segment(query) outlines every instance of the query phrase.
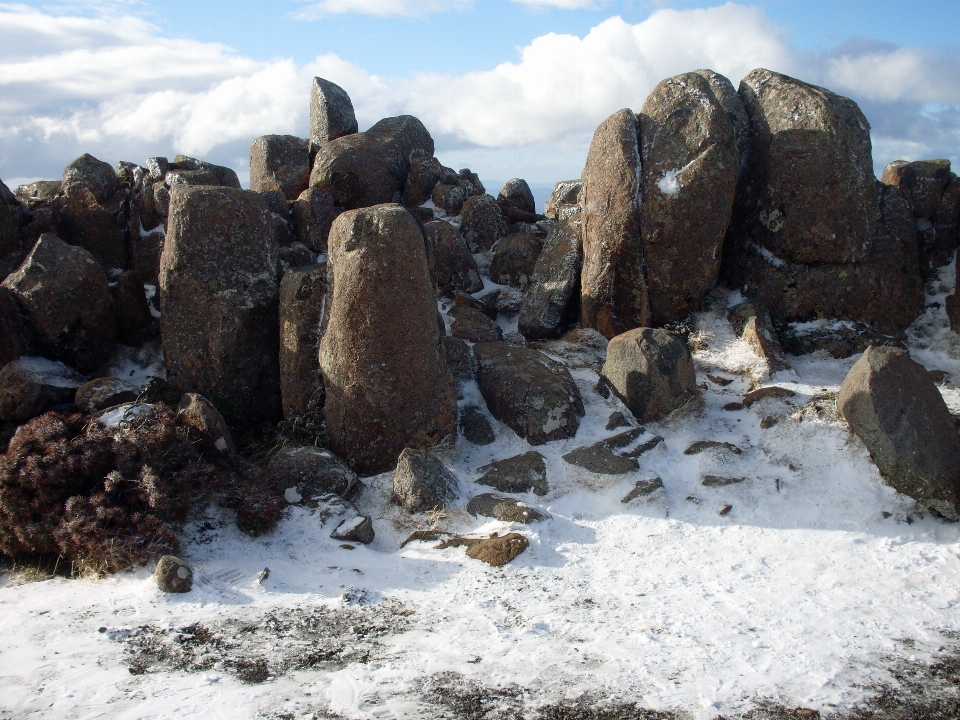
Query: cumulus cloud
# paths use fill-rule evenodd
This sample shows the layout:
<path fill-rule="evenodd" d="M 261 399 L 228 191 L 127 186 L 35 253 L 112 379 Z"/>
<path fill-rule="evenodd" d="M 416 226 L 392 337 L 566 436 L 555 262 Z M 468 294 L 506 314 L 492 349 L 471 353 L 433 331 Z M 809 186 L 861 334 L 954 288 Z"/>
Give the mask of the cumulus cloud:
<path fill-rule="evenodd" d="M 322 0 L 318 2 L 307 0 L 299 0 L 303 2 L 310 2 L 303 9 L 293 14 L 295 19 L 314 20 L 326 14 L 341 14 L 352 13 L 385 17 L 397 16 L 420 17 L 436 13 L 464 9 L 472 6 L 472 0 Z"/>
<path fill-rule="evenodd" d="M 782 30 L 758 9 L 730 3 L 718 7 L 686 11 L 663 9 L 636 25 L 614 16 L 594 27 L 583 37 L 552 33 L 536 38 L 520 50 L 520 58 L 481 72 L 454 74 L 425 73 L 403 79 L 379 77 L 330 53 L 303 65 L 286 58 L 258 62 L 220 44 L 165 37 L 157 27 L 137 17 L 114 12 L 109 16 L 63 17 L 24 6 L 0 5 L 5 40 L 0 52 L 0 170 L 5 178 L 53 174 L 82 152 L 104 153 L 104 158 L 142 160 L 153 154 L 188 153 L 232 165 L 243 174 L 247 146 L 258 134 L 307 134 L 310 78 L 318 74 L 339 84 L 351 94 L 362 129 L 383 117 L 405 113 L 419 116 L 437 140 L 438 155 L 449 164 L 468 164 L 506 176 L 525 174 L 536 182 L 578 175 L 592 133 L 601 120 L 624 106 L 639 110 L 651 89 L 664 77 L 708 66 L 737 82 L 755 66 L 778 70 L 847 94 L 861 102 L 872 124 L 879 166 L 896 156 L 943 154 L 960 146 L 960 63 L 956 56 L 935 55 L 921 49 L 860 44 L 843 47 L 824 57 L 801 54 L 791 47 Z M 374 4 L 370 6 L 413 7 L 403 0 Z M 344 6 L 368 0 L 335 0 Z M 582 0 L 555 0 L 574 5 Z"/>

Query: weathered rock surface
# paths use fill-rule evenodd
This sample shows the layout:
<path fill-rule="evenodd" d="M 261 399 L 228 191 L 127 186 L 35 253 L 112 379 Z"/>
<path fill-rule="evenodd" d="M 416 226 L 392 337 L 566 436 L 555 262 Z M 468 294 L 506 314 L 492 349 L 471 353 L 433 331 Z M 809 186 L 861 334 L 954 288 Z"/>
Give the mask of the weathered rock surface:
<path fill-rule="evenodd" d="M 863 441 L 886 482 L 900 492 L 915 499 L 921 507 L 928 507 L 951 519 L 960 519 L 960 438 L 941 394 L 923 366 L 911 359 L 907 352 L 898 349 L 870 347 L 854 365 L 841 387 L 837 402 L 838 408 L 852 429 Z"/>
<path fill-rule="evenodd" d="M 279 297 L 280 331 L 279 362 L 281 392 L 284 418 L 289 419 L 303 415 L 314 409 L 319 410 L 323 404 L 323 386 L 318 357 L 321 329 L 321 314 L 327 294 L 327 268 L 326 263 L 288 269 L 281 280 Z"/>
<path fill-rule="evenodd" d="M 762 305 L 750 302 L 740 303 L 729 309 L 727 317 L 733 328 L 735 333 L 748 343 L 757 354 L 767 362 L 768 370 L 772 373 L 790 367 L 769 313 Z"/>
<path fill-rule="evenodd" d="M 460 411 L 459 425 L 460 431 L 464 438 L 473 444 L 482 446 L 493 443 L 496 437 L 488 419 L 478 407 L 469 404 Z"/>
<path fill-rule="evenodd" d="M 501 239 L 497 245 L 493 260 L 490 267 L 490 276 L 492 281 L 499 284 L 508 285 L 521 289 L 525 289 L 529 283 L 538 259 L 543 249 L 543 240 L 537 235 L 522 233 L 508 235 Z"/>
<path fill-rule="evenodd" d="M 0 284 L 0 368 L 23 355 L 29 354 L 32 342 L 30 330 L 22 315 L 15 299 L 15 295 L 7 288 Z"/>
<path fill-rule="evenodd" d="M 14 195 L 4 183 L 0 180 L 0 282 L 21 262 L 24 244 L 22 226 L 28 217 L 19 195 L 24 186 L 18 187 L 18 194 Z"/>
<path fill-rule="evenodd" d="M 456 380 L 460 382 L 468 382 L 475 379 L 477 368 L 477 361 L 470 346 L 462 339 L 444 335 L 441 339 L 445 363 Z"/>
<path fill-rule="evenodd" d="M 177 185 L 230 187 L 238 189 L 241 187 L 238 176 L 234 170 L 228 167 L 218 165 L 184 155 L 177 155 L 164 177 L 166 183 L 171 189 Z"/>
<path fill-rule="evenodd" d="M 442 508 L 456 497 L 458 484 L 455 476 L 438 459 L 428 452 L 407 448 L 399 455 L 393 482 L 393 499 L 410 512 L 418 512 Z"/>
<path fill-rule="evenodd" d="M 518 533 L 510 533 L 500 536 L 494 533 L 489 539 L 469 541 L 466 553 L 468 557 L 479 560 L 495 567 L 500 567 L 508 563 L 517 557 L 529 546 L 529 539 Z"/>
<path fill-rule="evenodd" d="M 332 267 L 333 287 L 327 302 L 328 320 L 320 348 L 320 363 L 325 383 L 326 401 L 324 412 L 331 448 L 361 473 L 377 473 L 393 467 L 402 449 L 431 447 L 456 430 L 456 390 L 454 380 L 444 361 L 431 282 L 428 275 L 423 236 L 414 218 L 401 205 L 385 205 L 346 213 L 337 218 L 331 231 L 329 261 Z"/>
<path fill-rule="evenodd" d="M 357 516 L 355 517 L 346 519 L 339 523 L 332 533 L 330 537 L 334 539 L 350 542 L 358 542 L 364 544 L 370 544 L 375 538 L 375 533 L 371 516 Z"/>
<path fill-rule="evenodd" d="M 358 125 L 352 103 L 348 94 L 338 85 L 326 79 L 314 77 L 311 88 L 310 121 L 311 136 L 310 141 L 310 151 L 315 152 L 324 145 L 342 136 L 358 133 Z"/>
<path fill-rule="evenodd" d="M 512 207 L 524 213 L 536 214 L 535 200 L 528 184 L 524 179 L 514 178 L 505 183 L 501 188 L 498 194 L 498 201 L 501 206 L 507 208 Z"/>
<path fill-rule="evenodd" d="M 330 193 L 338 206 L 348 209 L 366 207 L 400 201 L 412 159 L 433 156 L 434 146 L 433 139 L 420 121 L 411 115 L 382 119 L 366 132 L 343 136 L 321 145 L 317 152 L 310 180 L 311 187 L 318 187 Z"/>
<path fill-rule="evenodd" d="M 641 180 L 642 176 L 637 119 L 632 111 L 624 108 L 606 119 L 596 130 L 589 149 L 583 174 L 583 266 L 581 278 L 581 324 L 594 328 L 609 338 L 636 327 L 648 325 L 650 320 L 650 308 L 644 275 L 644 259 L 640 223 Z"/>
<path fill-rule="evenodd" d="M 488 195 L 476 195 L 467 199 L 461 209 L 461 231 L 469 247 L 472 252 L 486 252 L 492 249 L 497 242 L 506 235 L 506 223 L 499 205 L 493 197 Z"/>
<path fill-rule="evenodd" d="M 638 328 L 613 338 L 608 345 L 606 361 L 601 372 L 601 378 L 624 403 L 639 422 L 652 421 L 663 417 L 695 397 L 697 393 L 695 370 L 689 348 L 679 337 L 662 329 Z"/>
<path fill-rule="evenodd" d="M 653 324 L 660 325 L 699 309 L 701 300 L 717 281 L 721 265 L 723 240 L 730 221 L 738 175 L 738 153 L 733 126 L 707 79 L 696 73 L 687 73 L 661 81 L 647 98 L 639 116 L 643 181 L 644 188 L 640 219 L 646 280 Z"/>
<path fill-rule="evenodd" d="M 189 565 L 175 556 L 165 555 L 159 559 L 154 575 L 157 584 L 161 591 L 171 593 L 186 593 L 192 591 L 193 573 Z"/>
<path fill-rule="evenodd" d="M 453 319 L 450 330 L 452 337 L 477 343 L 486 342 L 501 342 L 503 338 L 503 332 L 499 325 L 484 314 L 472 307 L 464 305 L 456 305 L 450 310 L 449 314 Z"/>
<path fill-rule="evenodd" d="M 470 188 L 459 185 L 441 183 L 435 187 L 431 194 L 431 198 L 435 206 L 441 209 L 449 216 L 455 216 L 460 214 L 463 206 L 469 196 Z"/>
<path fill-rule="evenodd" d="M 193 430 L 197 435 L 196 439 L 204 445 L 216 456 L 228 457 L 234 455 L 235 448 L 230 431 L 224 418 L 215 406 L 205 397 L 197 393 L 185 393 L 181 398 L 177 407 L 177 422 Z"/>
<path fill-rule="evenodd" d="M 428 264 L 431 276 L 440 295 L 451 296 L 456 292 L 473 293 L 483 289 L 483 283 L 476 263 L 459 231 L 445 221 L 436 221 L 425 224 L 425 235 Z"/>
<path fill-rule="evenodd" d="M 331 493 L 341 496 L 347 495 L 357 482 L 357 476 L 346 463 L 328 451 L 314 447 L 289 447 L 280 451 L 271 458 L 268 464 L 268 472 L 276 487 L 285 493 L 289 501 L 300 502 L 309 506 L 316 506 L 318 497 Z M 301 500 L 292 500 L 298 495 Z"/>
<path fill-rule="evenodd" d="M 62 363 L 39 357 L 25 356 L 6 364 L 0 371 L 0 420 L 21 423 L 42 413 L 53 405 L 71 402 L 77 390 L 87 379 Z"/>
<path fill-rule="evenodd" d="M 77 389 L 74 398 L 74 403 L 82 410 L 89 413 L 94 413 L 125 403 L 134 402 L 139 394 L 139 388 L 124 380 L 112 377 L 103 377 L 86 382 Z"/>
<path fill-rule="evenodd" d="M 505 522 L 512 522 L 526 524 L 547 519 L 548 515 L 533 507 L 528 506 L 513 498 L 502 497 L 491 493 L 484 493 L 471 498 L 466 507 L 467 512 L 474 516 L 480 516 L 492 518 Z"/>
<path fill-rule="evenodd" d="M 478 384 L 491 414 L 533 445 L 575 436 L 584 412 L 582 400 L 578 389 L 566 367 L 535 350 L 488 342 L 475 344 L 474 352 L 479 361 Z"/>
<path fill-rule="evenodd" d="M 547 237 L 533 270 L 528 287 L 525 293 L 518 323 L 518 330 L 528 339 L 546 338 L 557 334 L 564 319 L 574 320 L 579 309 L 579 288 L 583 254 L 581 238 L 582 224 L 580 216 L 575 214 L 557 224 Z"/>
<path fill-rule="evenodd" d="M 113 306 L 106 275 L 91 253 L 80 247 L 69 245 L 53 234 L 45 234 L 39 240 L 18 270 L 7 277 L 2 284 L 13 293 L 31 328 L 39 350 L 46 356 L 63 361 L 83 372 L 92 370 L 108 358 L 116 342 Z"/>
<path fill-rule="evenodd" d="M 403 191 L 403 205 L 409 208 L 417 208 L 424 204 L 427 200 L 431 200 L 434 189 L 443 181 L 454 182 L 455 176 L 451 169 L 445 167 L 434 157 L 419 156 L 412 159 Z"/>
<path fill-rule="evenodd" d="M 559 181 L 555 186 L 543 209 L 545 218 L 558 222 L 565 220 L 573 215 L 581 213 L 582 207 L 581 199 L 582 185 L 581 180 Z"/>
<path fill-rule="evenodd" d="M 745 169 L 751 138 L 750 120 L 745 107 L 736 89 L 728 78 L 710 69 L 702 69 L 693 71 L 707 80 L 716 99 L 724 110 L 733 129 L 737 151 L 738 176 Z"/>
<path fill-rule="evenodd" d="M 549 487 L 544 457 L 538 452 L 530 451 L 520 455 L 493 462 L 483 466 L 478 469 L 482 474 L 476 483 L 490 486 L 502 492 L 511 493 L 522 493 L 531 491 L 540 496 L 547 494 Z"/>
<path fill-rule="evenodd" d="M 232 424 L 244 425 L 264 421 L 275 421 L 281 414 L 279 371 L 278 280 L 278 249 L 272 230 L 272 217 L 258 193 L 224 187 L 175 187 L 172 193 L 167 236 L 161 260 L 160 281 L 162 341 L 170 382 L 208 397 Z"/>
<path fill-rule="evenodd" d="M 249 154 L 250 170 L 250 189 L 257 192 L 281 191 L 288 201 L 295 201 L 309 185 L 310 169 L 309 141 L 290 135 L 266 135 L 255 139 L 251 145 Z"/>
<path fill-rule="evenodd" d="M 144 283 L 139 273 L 135 271 L 126 271 L 120 275 L 112 288 L 116 320 L 117 336 L 120 342 L 130 346 L 140 346 L 145 342 L 157 339 L 159 335 L 159 323 L 152 315 L 145 293 Z"/>
<path fill-rule="evenodd" d="M 342 212 L 342 208 L 337 207 L 331 194 L 319 188 L 309 188 L 300 194 L 291 207 L 292 220 L 297 240 L 314 252 L 323 253 L 327 252 L 327 242 L 331 225 L 336 218 Z"/>

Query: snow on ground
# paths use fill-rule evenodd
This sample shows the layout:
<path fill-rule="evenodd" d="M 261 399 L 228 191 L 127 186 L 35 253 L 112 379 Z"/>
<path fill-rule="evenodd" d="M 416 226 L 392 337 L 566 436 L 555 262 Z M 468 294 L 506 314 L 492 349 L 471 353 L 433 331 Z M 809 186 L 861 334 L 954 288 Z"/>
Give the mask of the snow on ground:
<path fill-rule="evenodd" d="M 609 415 L 623 406 L 594 392 L 602 351 L 555 342 L 541 348 L 570 364 L 587 412 L 576 438 L 536 448 L 547 457 L 550 492 L 521 498 L 553 516 L 529 527 L 472 517 L 462 509 L 471 496 L 490 489 L 474 483 L 479 465 L 531 449 L 492 417 L 498 441 L 478 448 L 462 440 L 438 453 L 460 479 L 460 498 L 445 515 L 411 516 L 389 504 L 391 474 L 367 478 L 357 509 L 373 516 L 377 537 L 371 545 L 346 547 L 328 535 L 352 509 L 339 505 L 292 509 L 288 520 L 266 538 L 248 539 L 216 510 L 190 527 L 185 559 L 194 567 L 194 591 L 184 595 L 161 594 L 146 569 L 102 579 L 55 579 L 19 585 L 8 572 L 0 597 L 0 717 L 88 718 L 275 717 L 413 718 L 460 717 L 437 687 L 482 688 L 494 718 L 497 702 L 531 707 L 581 697 L 622 700 L 703 719 L 743 712 L 765 700 L 828 711 L 852 707 L 888 678 L 892 660 L 927 662 L 960 626 L 960 526 L 916 513 L 913 502 L 884 485 L 864 446 L 837 417 L 834 398 L 856 356 L 840 361 L 819 354 L 793 359 L 793 368 L 766 380 L 794 390 L 792 398 L 763 400 L 743 411 L 724 411 L 723 405 L 740 398 L 763 373 L 749 346 L 734 337 L 723 316 L 735 293 L 698 316 L 696 359 L 703 397 L 646 429 L 666 441 L 642 456 L 638 473 L 612 477 L 591 474 L 563 462 L 563 453 L 615 433 L 604 429 Z M 434 549 L 435 543 L 400 544 L 413 530 L 434 527 L 477 536 L 516 530 L 530 538 L 530 549 L 500 570 L 467 558 L 462 548 Z M 909 332 L 912 354 L 927 366 L 953 375 L 941 390 L 955 412 L 960 408 L 958 341 L 946 328 L 941 296 Z M 638 480 L 661 477 L 664 488 L 647 498 L 621 503 Z M 690 443 L 706 439 L 732 443 L 742 450 L 683 454 Z M 742 482 L 715 488 L 700 484 L 705 474 L 745 478 Z M 480 399 L 476 384 L 464 388 L 461 405 Z M 930 286 L 935 297 L 952 290 L 943 278 Z M 724 387 L 705 378 L 708 374 L 733 380 Z"/>

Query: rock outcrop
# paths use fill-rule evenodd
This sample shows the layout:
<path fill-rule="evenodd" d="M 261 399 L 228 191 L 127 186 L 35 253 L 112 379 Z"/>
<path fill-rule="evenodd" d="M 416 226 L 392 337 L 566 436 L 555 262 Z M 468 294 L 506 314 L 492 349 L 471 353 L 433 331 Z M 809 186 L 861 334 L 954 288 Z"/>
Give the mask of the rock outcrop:
<path fill-rule="evenodd" d="M 255 139 L 251 145 L 249 154 L 250 170 L 250 189 L 258 192 L 281 191 L 288 201 L 294 201 L 308 188 L 310 171 L 309 141 L 291 135 L 266 135 Z"/>
<path fill-rule="evenodd" d="M 333 288 L 327 303 L 328 318 L 320 347 L 320 364 L 326 391 L 325 417 L 331 448 L 361 474 L 381 472 L 393 467 L 402 449 L 431 447 L 456 430 L 456 387 L 443 358 L 437 316 L 420 227 L 401 205 L 390 204 L 345 213 L 336 219 L 330 234 L 328 263 L 332 266 Z"/>
<path fill-rule="evenodd" d="M 259 193 L 224 187 L 176 186 L 171 195 L 168 231 L 161 261 L 160 279 L 162 341 L 170 383 L 209 397 L 231 424 L 245 425 L 278 419 L 282 413 L 279 375 L 278 278 L 278 249 L 272 229 L 272 217 Z"/>
<path fill-rule="evenodd" d="M 528 339 L 541 339 L 557 334 L 564 320 L 575 320 L 579 307 L 579 288 L 583 254 L 581 237 L 582 225 L 580 215 L 572 215 L 556 225 L 544 241 L 543 248 L 536 262 L 525 293 L 518 323 L 518 330 Z"/>
<path fill-rule="evenodd" d="M 325 253 L 327 249 L 327 242 L 331 225 L 336 218 L 344 210 L 336 206 L 332 195 L 324 190 L 317 188 L 308 188 L 301 193 L 291 205 L 292 219 L 297 240 L 312 251 L 318 253 Z"/>
<path fill-rule="evenodd" d="M 476 261 L 471 254 L 463 237 L 458 230 L 445 221 L 434 221 L 425 224 L 424 231 L 429 270 L 438 293 L 444 296 L 452 296 L 455 292 L 472 293 L 483 290 L 483 284 Z"/>
<path fill-rule="evenodd" d="M 544 208 L 544 214 L 545 218 L 558 222 L 565 220 L 573 215 L 581 213 L 582 207 L 581 199 L 582 183 L 580 179 L 557 182 Z"/>
<path fill-rule="evenodd" d="M 327 295 L 327 268 L 326 263 L 288 269 L 281 280 L 279 297 L 280 329 L 279 363 L 281 392 L 284 418 L 289 419 L 302 416 L 313 410 L 319 410 L 323 403 L 323 387 L 318 359 L 321 325 L 321 314 Z"/>
<path fill-rule="evenodd" d="M 312 80 L 310 111 L 310 152 L 315 153 L 323 146 L 332 141 L 344 136 L 357 133 L 358 125 L 351 99 L 344 89 L 327 79 L 316 77 Z"/>
<path fill-rule="evenodd" d="M 862 439 L 885 480 L 898 491 L 915 499 L 921 507 L 928 507 L 951 519 L 960 519 L 960 438 L 941 394 L 923 366 L 911 359 L 907 352 L 892 348 L 870 347 L 851 369 L 841 387 L 837 402 L 838 408 L 854 432 Z"/>

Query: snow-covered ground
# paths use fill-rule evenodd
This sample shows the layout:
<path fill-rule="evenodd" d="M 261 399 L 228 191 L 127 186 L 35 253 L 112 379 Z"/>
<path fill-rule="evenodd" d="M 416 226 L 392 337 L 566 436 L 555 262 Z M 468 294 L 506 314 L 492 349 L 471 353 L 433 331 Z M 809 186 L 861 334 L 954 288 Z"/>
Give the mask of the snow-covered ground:
<path fill-rule="evenodd" d="M 763 375 L 759 360 L 723 319 L 735 295 L 715 297 L 715 308 L 698 316 L 696 361 L 702 398 L 646 429 L 666 441 L 642 456 L 637 474 L 598 476 L 563 462 L 563 453 L 616 433 L 603 429 L 611 413 L 625 408 L 594 391 L 602 352 L 553 342 L 542 349 L 571 366 L 587 411 L 576 437 L 536 448 L 547 457 L 550 492 L 521 498 L 552 516 L 539 524 L 515 525 L 469 516 L 463 508 L 471 496 L 491 489 L 474 483 L 481 465 L 531 448 L 492 417 L 497 443 L 480 448 L 463 441 L 438 453 L 460 480 L 461 496 L 445 515 L 411 516 L 388 503 L 391 474 L 367 478 L 356 508 L 374 517 L 376 540 L 350 549 L 329 536 L 347 507 L 295 508 L 275 532 L 257 540 L 244 536 L 218 510 L 191 526 L 185 559 L 194 567 L 194 590 L 185 596 L 160 593 L 148 568 L 107 578 L 18 583 L 16 572 L 0 577 L 0 717 L 76 718 L 299 717 L 387 718 L 490 717 L 575 699 L 630 702 L 699 719 L 738 715 L 767 700 L 828 713 L 852 707 L 870 696 L 898 662 L 928 662 L 960 634 L 960 526 L 917 513 L 911 500 L 884 485 L 866 450 L 836 415 L 835 394 L 857 356 L 838 361 L 819 354 L 793 359 L 794 368 L 762 381 L 793 389 L 795 397 L 761 401 L 742 411 L 723 411 Z M 930 288 L 929 308 L 908 332 L 912 354 L 929 369 L 950 374 L 941 390 L 953 413 L 960 413 L 960 338 L 948 330 L 942 299 L 953 287 L 947 270 Z M 477 536 L 518 530 L 531 540 L 527 551 L 499 570 L 467 558 L 463 548 L 434 549 L 436 542 L 399 545 L 413 530 L 433 527 Z M 661 477 L 664 489 L 625 504 L 621 502 L 638 480 Z M 686 455 L 683 450 L 699 439 L 729 442 L 739 448 Z M 720 488 L 700 484 L 706 474 L 745 478 Z M 468 386 L 461 405 L 480 398 L 476 386 Z M 707 379 L 708 374 L 733 380 L 726 387 Z"/>

